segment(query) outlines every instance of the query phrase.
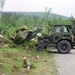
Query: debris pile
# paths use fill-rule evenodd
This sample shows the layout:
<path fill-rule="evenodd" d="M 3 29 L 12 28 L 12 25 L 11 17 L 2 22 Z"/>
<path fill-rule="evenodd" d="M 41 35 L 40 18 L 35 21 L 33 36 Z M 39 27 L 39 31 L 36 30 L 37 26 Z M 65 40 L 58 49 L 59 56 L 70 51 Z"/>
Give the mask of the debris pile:
<path fill-rule="evenodd" d="M 36 40 L 34 39 L 37 35 L 37 33 L 38 33 L 43 29 L 39 28 L 35 29 L 37 30 L 28 30 L 27 26 L 26 25 L 22 27 L 14 31 L 16 32 L 12 33 L 14 32 L 9 33 L 8 38 L 7 40 L 3 35 L 3 31 L 0 35 L 0 47 L 8 48 L 6 47 L 8 47 L 7 43 L 11 44 L 10 43 L 12 44 L 10 45 L 16 46 L 20 45 L 24 45 L 26 42 L 26 44 L 31 43 L 29 44 L 32 45 L 31 42 L 31 41 L 35 41 L 36 43 Z M 28 49 L 29 45 L 27 48 L 27 45 L 26 45 L 26 49 Z M 28 42 L 28 43 L 27 43 L 27 42 Z"/>
<path fill-rule="evenodd" d="M 0 35 L 0 48 L 8 48 L 8 44 L 6 43 L 10 40 L 6 39 L 3 35 Z"/>

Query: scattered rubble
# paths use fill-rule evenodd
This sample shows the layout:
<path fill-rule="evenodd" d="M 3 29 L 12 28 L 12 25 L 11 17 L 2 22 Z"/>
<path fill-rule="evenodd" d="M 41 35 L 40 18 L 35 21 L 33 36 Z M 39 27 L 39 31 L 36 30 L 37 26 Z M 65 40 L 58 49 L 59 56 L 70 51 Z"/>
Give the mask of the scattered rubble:
<path fill-rule="evenodd" d="M 3 63 L 0 62 L 0 68 L 3 67 Z"/>
<path fill-rule="evenodd" d="M 47 62 L 47 60 L 43 58 L 42 58 L 38 55 L 37 54 L 36 58 L 42 61 Z"/>
<path fill-rule="evenodd" d="M 7 74 L 3 74 L 1 75 L 5 75 Z"/>
<path fill-rule="evenodd" d="M 2 35 L 0 35 L 0 48 L 8 48 L 9 47 L 7 43 L 8 43 L 9 40 L 7 39 Z"/>
<path fill-rule="evenodd" d="M 35 68 L 33 64 L 30 63 L 27 57 L 23 57 L 23 67 L 26 68 L 26 72 L 28 73 L 32 70 L 31 69 Z"/>
<path fill-rule="evenodd" d="M 31 70 L 31 65 L 27 58 L 28 57 L 23 57 L 23 67 L 26 68 L 27 72 L 30 72 Z"/>

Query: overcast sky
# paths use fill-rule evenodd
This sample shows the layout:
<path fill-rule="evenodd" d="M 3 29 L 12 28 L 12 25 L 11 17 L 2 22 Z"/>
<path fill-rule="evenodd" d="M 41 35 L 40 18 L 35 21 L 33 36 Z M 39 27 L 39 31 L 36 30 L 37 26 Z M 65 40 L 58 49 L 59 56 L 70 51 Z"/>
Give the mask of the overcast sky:
<path fill-rule="evenodd" d="M 45 7 L 50 8 L 52 8 L 52 13 L 61 14 L 59 15 L 69 16 L 73 15 L 75 18 L 75 0 L 6 0 L 4 7 L 4 9 L 2 10 L 7 11 L 24 11 L 29 12 L 36 11 L 34 12 L 41 11 L 45 11 Z"/>

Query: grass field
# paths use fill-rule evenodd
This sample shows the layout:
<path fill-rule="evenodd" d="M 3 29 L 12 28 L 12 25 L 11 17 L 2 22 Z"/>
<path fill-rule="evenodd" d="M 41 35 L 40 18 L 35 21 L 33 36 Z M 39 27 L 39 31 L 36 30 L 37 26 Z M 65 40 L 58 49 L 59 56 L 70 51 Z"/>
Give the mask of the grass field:
<path fill-rule="evenodd" d="M 0 48 L 0 75 L 57 75 L 56 68 L 56 67 L 54 63 L 54 55 L 50 52 L 41 51 L 43 52 L 37 52 L 34 50 L 25 50 L 19 47 L 17 48 Z M 27 57 L 27 58 L 29 61 L 33 66 L 33 69 L 32 67 L 30 72 L 26 72 L 26 68 L 23 67 L 23 59 L 21 58 L 26 57 Z M 41 59 L 38 59 L 37 56 L 38 55 Z"/>

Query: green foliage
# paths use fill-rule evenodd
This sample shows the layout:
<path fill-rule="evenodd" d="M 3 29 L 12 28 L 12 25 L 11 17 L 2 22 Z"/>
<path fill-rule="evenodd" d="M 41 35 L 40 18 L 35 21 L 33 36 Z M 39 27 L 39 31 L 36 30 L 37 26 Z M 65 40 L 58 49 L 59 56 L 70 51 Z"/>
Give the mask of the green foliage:
<path fill-rule="evenodd" d="M 51 75 L 56 75 L 56 72 L 53 58 L 53 54 L 44 52 L 37 53 L 35 50 L 35 41 L 25 41 L 18 33 L 17 36 L 15 40 L 13 40 L 13 42 L 14 46 L 16 43 L 16 45 L 15 49 L 11 48 L 3 49 L 0 48 L 0 59 L 3 63 L 4 64 L 3 67 L 0 67 L 0 73 L 5 73 L 5 75 L 21 75 L 25 73 L 26 75 L 40 75 L 48 73 Z M 62 18 L 62 16 L 59 16 L 57 17 L 56 13 L 54 17 L 53 15 L 51 18 L 50 14 L 52 14 L 51 12 L 49 15 L 49 10 L 48 12 L 42 13 L 42 11 L 40 17 L 38 13 L 37 15 L 37 11 L 34 16 L 34 12 L 32 15 L 26 15 L 28 14 L 24 12 L 23 15 L 21 12 L 20 14 L 13 12 L 4 12 L 3 11 L 2 16 L 0 20 L 2 23 L 0 25 L 0 32 L 3 31 L 5 31 L 4 35 L 5 37 L 6 35 L 7 39 L 10 34 L 14 34 L 16 30 L 20 27 L 24 26 L 25 25 L 27 26 L 29 30 L 31 30 L 36 26 L 38 27 L 40 24 L 42 28 L 43 26 L 43 30 L 42 33 L 50 33 L 50 32 L 55 24 L 72 24 L 71 22 L 74 18 L 72 16 L 69 18 L 65 18 L 67 19 Z M 32 69 L 30 73 L 29 74 L 26 74 L 26 69 L 24 68 L 23 68 L 22 64 L 23 66 L 23 62 L 22 58 L 25 56 L 27 56 L 30 61 L 35 67 L 35 69 Z M 41 56 L 40 57 L 45 59 L 49 61 L 46 63 L 37 59 L 36 58 L 37 55 Z M 11 47 L 12 43 L 12 42 L 8 44 L 10 44 Z M 6 53 L 7 53 L 7 55 L 3 55 Z M 43 66 L 44 64 L 44 68 L 43 70 Z M 49 71 L 50 69 L 50 73 Z"/>
<path fill-rule="evenodd" d="M 3 12 L 2 15 L 1 20 L 2 24 L 0 24 L 0 31 L 4 30 L 5 32 L 6 30 L 6 35 L 7 37 L 9 33 L 10 34 L 12 31 L 14 33 L 17 28 L 18 30 L 18 28 L 23 26 L 26 25 L 27 26 L 29 30 L 31 30 L 37 25 L 41 25 L 42 26 L 44 30 L 41 32 L 45 33 L 49 33 L 52 29 L 53 25 L 58 24 L 73 24 L 70 22 L 74 19 L 71 15 L 71 17 L 66 19 L 61 16 L 57 17 L 57 15 L 56 15 L 52 17 L 50 17 L 50 14 L 52 14 L 48 9 L 48 13 L 47 11 L 44 13 L 40 12 L 43 13 L 39 16 L 38 17 L 35 13 L 32 17 L 31 13 L 30 15 L 27 15 L 27 13 L 20 12 L 22 13 L 16 12 L 18 13 L 14 12 Z"/>
<path fill-rule="evenodd" d="M 0 75 L 4 74 L 7 75 L 18 75 L 16 74 L 21 75 L 23 74 L 28 75 L 40 75 L 45 74 L 50 75 L 48 74 L 53 75 L 57 75 L 56 72 L 56 70 L 54 62 L 54 57 L 53 59 L 54 55 L 51 53 L 43 52 L 37 53 L 34 49 L 30 50 L 26 50 L 21 48 L 10 48 L 4 49 L 6 48 L 1 49 L 0 47 L 0 62 L 4 63 L 3 64 L 3 67 L 0 67 Z M 28 73 L 26 72 L 26 68 L 23 67 L 24 63 L 23 65 L 23 57 L 25 57 L 26 56 L 28 60 L 33 66 L 34 67 L 30 69 L 32 70 Z M 40 58 L 47 60 L 47 62 L 40 60 L 36 58 L 37 56 L 38 54 Z"/>

